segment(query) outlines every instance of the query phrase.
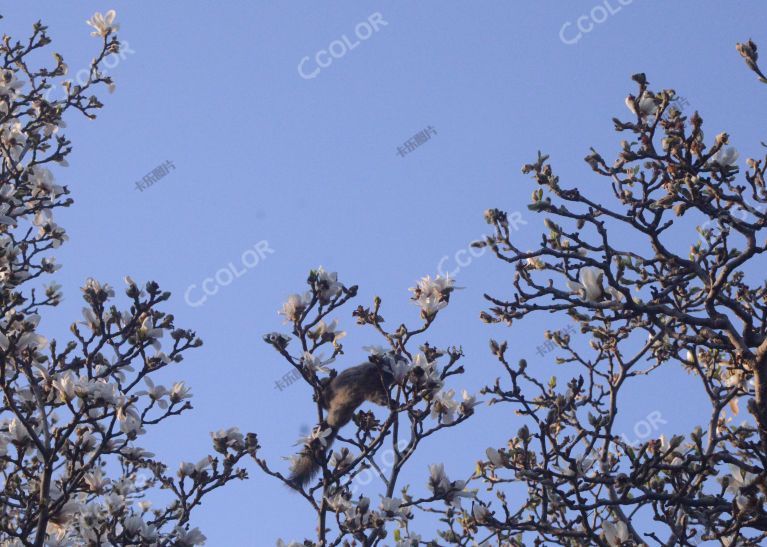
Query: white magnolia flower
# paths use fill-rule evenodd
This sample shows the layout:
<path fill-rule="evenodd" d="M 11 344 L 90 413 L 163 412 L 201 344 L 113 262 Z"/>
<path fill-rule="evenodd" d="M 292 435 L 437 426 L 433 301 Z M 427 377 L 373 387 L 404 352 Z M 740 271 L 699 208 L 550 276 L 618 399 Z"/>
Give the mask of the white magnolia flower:
<path fill-rule="evenodd" d="M 305 544 L 301 543 L 294 541 L 286 542 L 282 539 L 278 539 L 276 545 L 276 547 L 303 547 L 304 545 Z"/>
<path fill-rule="evenodd" d="M 85 283 L 81 290 L 85 291 L 88 290 L 98 293 L 102 291 L 106 293 L 108 297 L 114 297 L 115 293 L 114 289 L 107 283 L 102 284 L 94 278 L 87 278 Z"/>
<path fill-rule="evenodd" d="M 329 461 L 330 466 L 336 469 L 344 468 L 351 464 L 355 460 L 348 448 L 345 447 L 338 451 L 333 452 Z"/>
<path fill-rule="evenodd" d="M 148 376 L 144 376 L 144 381 L 147 386 L 147 391 L 137 392 L 137 395 L 143 394 L 147 394 L 152 400 L 156 402 L 160 408 L 165 409 L 168 407 L 168 402 L 163 399 L 169 392 L 163 385 L 155 385 L 151 378 Z"/>
<path fill-rule="evenodd" d="M 43 350 L 48 344 L 48 340 L 41 335 L 35 332 L 24 332 L 19 339 L 16 346 L 20 349 L 29 348 L 35 350 Z"/>
<path fill-rule="evenodd" d="M 454 280 L 449 277 L 449 275 L 442 277 L 444 276 L 437 275 L 433 280 L 430 276 L 426 276 L 417 281 L 416 286 L 409 289 L 410 291 L 414 293 L 414 299 L 419 299 L 422 295 L 440 297 L 445 296 L 451 292 L 454 288 Z"/>
<path fill-rule="evenodd" d="M 443 277 L 438 275 L 433 279 L 429 276 L 423 277 L 417 282 L 416 286 L 409 289 L 413 294 L 412 300 L 421 308 L 422 315 L 425 319 L 432 316 L 440 310 L 447 306 L 449 294 L 455 289 L 454 284 L 454 280 L 447 276 Z"/>
<path fill-rule="evenodd" d="M 369 346 L 363 346 L 362 349 L 366 351 L 370 354 L 374 356 L 381 356 L 385 355 L 392 350 L 379 345 L 371 345 Z"/>
<path fill-rule="evenodd" d="M 406 360 L 398 358 L 392 355 L 386 358 L 386 362 L 395 382 L 401 385 L 408 376 L 411 370 L 411 367 Z"/>
<path fill-rule="evenodd" d="M 343 492 L 338 492 L 329 498 L 326 498 L 331 509 L 335 512 L 344 512 L 351 508 L 352 505 Z"/>
<path fill-rule="evenodd" d="M 397 498 L 382 497 L 380 507 L 382 511 L 389 514 L 398 512 L 400 508 L 402 501 L 401 499 Z"/>
<path fill-rule="evenodd" d="M 444 308 L 449 304 L 445 301 L 440 300 L 436 297 L 432 296 L 418 298 L 415 302 L 421 308 L 422 316 L 425 318 L 431 317 Z"/>
<path fill-rule="evenodd" d="M 150 343 L 156 351 L 160 351 L 161 347 L 161 344 L 159 340 L 163 335 L 163 329 L 155 327 L 154 318 L 151 316 L 147 315 L 143 320 L 140 327 L 137 331 L 138 336 L 142 339 L 150 341 Z"/>
<path fill-rule="evenodd" d="M 561 467 L 558 465 L 552 466 L 556 469 L 563 475 L 569 477 L 582 477 L 591 469 L 596 462 L 598 458 L 585 454 L 576 459 L 575 464 L 575 468 L 573 468 L 573 464 L 568 462 L 566 467 Z"/>
<path fill-rule="evenodd" d="M 741 489 L 752 483 L 756 477 L 754 474 L 743 470 L 735 465 L 729 465 L 730 473 L 728 480 L 728 484 L 726 492 L 736 495 L 740 494 Z M 720 478 L 719 481 L 723 482 L 724 478 Z"/>
<path fill-rule="evenodd" d="M 17 224 L 16 220 L 11 215 L 12 208 L 9 204 L 5 203 L 0 206 L 0 224 L 12 226 L 16 226 Z"/>
<path fill-rule="evenodd" d="M 603 272 L 596 268 L 592 267 L 584 267 L 580 269 L 579 278 L 580 283 L 573 282 L 568 279 L 567 284 L 571 291 L 578 294 L 583 298 L 590 302 L 597 302 L 602 298 L 603 294 L 602 280 L 603 278 Z"/>
<path fill-rule="evenodd" d="M 141 434 L 145 432 L 142 426 L 142 419 L 137 409 L 132 405 L 119 406 L 117 410 L 117 417 L 120 423 L 120 429 L 128 435 L 137 434 Z"/>
<path fill-rule="evenodd" d="M 174 531 L 178 544 L 187 547 L 192 547 L 196 545 L 203 545 L 207 538 L 202 534 L 198 528 L 194 528 L 190 530 L 187 530 L 179 526 Z"/>
<path fill-rule="evenodd" d="M 65 403 L 71 401 L 75 396 L 75 389 L 76 381 L 74 376 L 71 371 L 67 371 L 58 375 L 57 378 L 53 380 L 52 385 L 57 392 L 60 401 Z"/>
<path fill-rule="evenodd" d="M 86 326 L 90 330 L 95 333 L 99 332 L 99 327 L 101 323 L 101 319 L 95 314 L 91 308 L 84 307 L 82 310 L 82 314 L 84 318 L 80 323 Z"/>
<path fill-rule="evenodd" d="M 606 540 L 610 546 L 619 547 L 629 539 L 629 531 L 627 525 L 622 521 L 615 523 L 605 521 L 602 526 L 603 532 Z"/>
<path fill-rule="evenodd" d="M 124 529 L 130 537 L 135 537 L 140 534 L 145 525 L 141 516 L 139 515 L 129 515 L 124 519 L 122 524 Z"/>
<path fill-rule="evenodd" d="M 411 512 L 410 507 L 401 507 L 402 503 L 402 499 L 394 497 L 392 498 L 382 496 L 380 507 L 382 513 L 388 517 L 398 519 L 407 519 Z"/>
<path fill-rule="evenodd" d="M 311 337 L 321 341 L 331 341 L 335 346 L 339 340 L 340 340 L 346 336 L 346 331 L 341 331 L 338 327 L 338 319 L 333 319 L 329 324 L 322 320 L 320 320 L 315 328 L 311 333 Z"/>
<path fill-rule="evenodd" d="M 449 389 L 449 390 L 438 393 L 434 399 L 432 404 L 431 417 L 436 420 L 441 420 L 442 423 L 449 424 L 453 423 L 455 420 L 455 412 L 458 407 L 458 403 L 453 398 L 455 394 L 455 389 Z"/>
<path fill-rule="evenodd" d="M 639 113 L 643 116 L 654 115 L 657 111 L 658 107 L 654 99 L 646 90 L 636 102 L 639 108 Z M 630 95 L 625 100 L 626 105 L 632 113 L 637 114 L 637 110 L 634 104 L 634 96 Z"/>
<path fill-rule="evenodd" d="M 90 492 L 97 493 L 101 493 L 110 482 L 109 478 L 106 478 L 100 468 L 96 468 L 84 475 L 83 479 L 89 488 Z"/>
<path fill-rule="evenodd" d="M 211 436 L 216 450 L 223 453 L 228 447 L 237 448 L 244 445 L 244 436 L 240 431 L 238 427 L 232 427 L 227 429 L 223 429 L 215 432 L 211 432 Z"/>
<path fill-rule="evenodd" d="M 103 496 L 104 506 L 109 514 L 114 515 L 118 513 L 122 510 L 125 505 L 125 499 L 120 495 L 115 493 L 111 493 Z"/>
<path fill-rule="evenodd" d="M 302 358 L 302 363 L 306 368 L 315 372 L 321 372 L 327 374 L 329 374 L 331 370 L 327 366 L 335 360 L 332 358 L 326 361 L 322 360 L 323 355 L 314 355 L 307 351 L 305 351 Z"/>
<path fill-rule="evenodd" d="M 476 400 L 475 396 L 469 394 L 467 390 L 463 388 L 462 393 L 462 401 L 459 406 L 460 413 L 466 415 L 472 413 L 475 406 L 479 404 Z"/>
<path fill-rule="evenodd" d="M 172 403 L 177 403 L 185 399 L 192 397 L 191 390 L 182 380 L 173 384 L 169 392 L 169 396 Z"/>
<path fill-rule="evenodd" d="M 300 438 L 297 444 L 302 444 L 308 446 L 317 441 L 323 448 L 327 446 L 329 438 L 333 434 L 332 428 L 329 427 L 324 429 L 319 426 L 315 426 L 310 435 Z"/>
<path fill-rule="evenodd" d="M 82 504 L 74 500 L 69 500 L 63 504 L 59 510 L 50 518 L 49 525 L 53 533 L 59 535 L 62 531 L 66 530 L 69 523 L 82 508 Z"/>
<path fill-rule="evenodd" d="M 189 462 L 183 462 L 180 464 L 178 473 L 180 477 L 189 476 L 201 473 L 210 466 L 211 460 L 209 456 L 206 456 L 196 464 Z"/>
<path fill-rule="evenodd" d="M 26 426 L 15 417 L 8 423 L 8 432 L 10 441 L 19 444 L 25 444 L 30 438 L 29 432 Z"/>
<path fill-rule="evenodd" d="M 0 69 L 0 95 L 4 96 L 13 95 L 23 86 L 23 82 L 17 79 L 15 74 L 12 70 Z"/>
<path fill-rule="evenodd" d="M 457 508 L 461 507 L 460 502 L 460 498 L 465 497 L 473 497 L 477 490 L 466 490 L 466 481 L 460 480 L 450 482 L 444 470 L 444 464 L 430 464 L 429 469 L 430 475 L 428 483 L 428 488 L 437 496 L 442 496 L 447 503 Z"/>
<path fill-rule="evenodd" d="M 504 467 L 504 461 L 502 456 L 500 452 L 494 448 L 490 447 L 486 449 L 486 454 L 490 462 L 496 467 Z"/>
<path fill-rule="evenodd" d="M 475 503 L 472 509 L 472 515 L 477 523 L 483 523 L 487 521 L 490 516 L 490 512 L 486 506 L 479 503 Z"/>
<path fill-rule="evenodd" d="M 105 15 L 99 12 L 95 12 L 93 16 L 85 22 L 94 29 L 91 33 L 92 36 L 106 36 L 111 33 L 119 30 L 119 25 L 114 22 L 116 15 L 115 10 L 108 10 Z"/>
<path fill-rule="evenodd" d="M 326 304 L 341 293 L 343 286 L 337 279 L 337 272 L 327 272 L 321 265 L 315 272 L 317 275 L 317 287 L 321 303 Z"/>
<path fill-rule="evenodd" d="M 287 301 L 278 313 L 285 317 L 284 323 L 294 322 L 300 319 L 302 314 L 311 301 L 311 295 L 305 293 L 304 295 L 294 294 L 290 295 Z"/>
<path fill-rule="evenodd" d="M 421 535 L 410 532 L 406 538 L 396 543 L 396 547 L 418 547 L 422 542 L 422 537 Z"/>
<path fill-rule="evenodd" d="M 739 152 L 733 147 L 722 147 L 711 157 L 710 162 L 722 168 L 735 167 L 737 166 L 737 161 L 739 157 Z"/>

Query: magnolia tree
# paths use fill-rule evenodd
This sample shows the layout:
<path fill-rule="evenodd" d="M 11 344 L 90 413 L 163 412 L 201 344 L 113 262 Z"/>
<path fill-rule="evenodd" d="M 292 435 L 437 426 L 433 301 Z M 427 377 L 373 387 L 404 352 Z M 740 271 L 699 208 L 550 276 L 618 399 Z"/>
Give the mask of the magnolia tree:
<path fill-rule="evenodd" d="M 212 434 L 216 455 L 170 469 L 137 443 L 147 428 L 190 410 L 190 390 L 182 381 L 165 388 L 150 379 L 156 371 L 179 363 L 187 350 L 202 345 L 194 332 L 176 327 L 173 316 L 162 310 L 169 294 L 150 281 L 143 288 L 127 277 L 125 297 L 118 299 L 112 287 L 89 278 L 83 287 L 83 318 L 72 325 L 69 341 L 48 340 L 37 331 L 44 308 L 59 305 L 62 295 L 56 282 L 40 287 L 40 282 L 59 268 L 50 252 L 67 240 L 65 230 L 54 222 L 54 211 L 72 204 L 67 187 L 54 181 L 53 171 L 65 166 L 72 146 L 62 131 L 65 115 L 74 110 L 92 119 L 102 103 L 91 93 L 98 87 L 113 89 L 114 82 L 100 71 L 103 60 L 120 50 L 113 10 L 104 15 L 97 13 L 88 22 L 101 45 L 89 68 L 88 80 L 79 86 L 64 80 L 65 98 L 49 102 L 45 93 L 67 73 L 67 66 L 57 53 L 53 67 L 35 69 L 28 60 L 50 43 L 46 27 L 37 22 L 29 39 L 19 42 L 5 35 L 0 46 L 0 155 L 0 390 L 0 544 L 5 545 L 198 545 L 206 539 L 198 529 L 190 527 L 190 514 L 205 495 L 232 480 L 246 477 L 237 462 L 254 451 L 255 437 L 230 429 Z M 153 506 L 147 496 L 162 488 L 163 505 Z"/>
<path fill-rule="evenodd" d="M 594 545 L 614 547 L 636 545 L 760 545 L 767 541 L 767 291 L 762 254 L 767 250 L 767 158 L 741 161 L 726 132 L 706 141 L 700 114 L 684 115 L 674 105 L 674 90 L 652 90 L 644 74 L 636 74 L 637 91 L 626 98 L 629 116 L 614 120 L 616 130 L 624 135 L 617 158 L 609 161 L 593 149 L 585 159 L 597 175 L 605 178 L 604 192 L 588 193 L 559 180 L 545 155 L 523 168 L 537 183 L 529 209 L 543 216 L 547 230 L 537 250 L 523 250 L 514 242 L 506 213 L 495 208 L 485 215 L 494 232 L 479 243 L 515 269 L 513 286 L 500 296 L 485 295 L 491 306 L 480 316 L 486 323 L 514 324 L 532 313 L 565 314 L 580 326 L 580 344 L 567 332 L 545 333 L 560 349 L 561 375 L 543 380 L 524 360 L 514 361 L 505 342 L 490 341 L 504 375 L 482 391 L 488 403 L 510 405 L 522 427 L 503 447 L 488 448 L 468 481 L 449 481 L 440 465 L 432 465 L 424 494 L 396 485 L 400 470 L 425 436 L 463 421 L 471 413 L 472 399 L 460 406 L 445 385 L 461 352 L 439 351 L 424 343 L 419 354 L 408 347 L 411 338 L 422 335 L 450 295 L 451 281 L 425 279 L 413 290 L 425 323 L 414 330 L 403 325 L 390 332 L 383 328 L 378 299 L 372 309 L 356 308 L 356 320 L 379 331 L 387 345 L 371 351 L 370 364 L 378 370 L 387 394 L 383 413 L 358 412 L 351 427 L 340 431 L 324 413 L 335 373 L 316 352 L 324 345 L 333 347 L 331 359 L 342 352 L 337 324 L 325 319 L 356 293 L 322 270 L 311 272 L 307 295 L 293 295 L 283 310 L 293 332 L 269 335 L 266 340 L 297 369 L 316 397 L 318 425 L 293 463 L 293 475 L 287 478 L 258 459 L 263 470 L 295 489 L 318 512 L 318 539 L 289 545 L 377 545 L 388 537 L 398 546 L 435 545 Z M 687 434 L 629 443 L 619 432 L 619 407 L 641 393 L 636 380 L 663 367 L 688 372 L 708 407 L 701 408 L 700 425 Z M 374 490 L 358 493 L 353 478 L 366 465 L 374 467 L 384 487 L 380 503 L 371 501 Z M 437 534 L 423 539 L 408 532 L 410 521 L 427 512 L 441 520 Z M 755 43 L 737 45 L 748 66 L 765 82 L 757 63 Z M 295 481 L 306 458 L 312 458 L 321 475 L 313 482 Z M 392 468 L 382 469 L 373 456 L 387 441 L 395 454 Z M 326 446 L 338 434 L 336 449 Z"/>
<path fill-rule="evenodd" d="M 537 312 L 568 314 L 593 350 L 579 351 L 568 333 L 546 333 L 562 350 L 558 362 L 580 370 L 561 388 L 556 380 L 541 381 L 524 361 L 513 363 L 505 343 L 491 342 L 492 351 L 505 369 L 506 379 L 484 389 L 491 403 L 510 404 L 526 422 L 505 447 L 488 449 L 478 477 L 497 499 L 475 502 L 473 520 L 456 537 L 456 542 L 487 536 L 502 544 L 520 544 L 527 540 L 564 545 L 696 545 L 706 541 L 723 545 L 761 545 L 767 539 L 767 513 L 765 509 L 767 453 L 767 290 L 762 253 L 767 252 L 767 193 L 765 186 L 766 159 L 746 159 L 743 170 L 725 132 L 706 142 L 699 113 L 687 117 L 674 107 L 674 90 L 652 91 L 644 74 L 636 74 L 637 91 L 625 100 L 631 116 L 614 120 L 616 130 L 625 135 L 617 158 L 608 161 L 594 149 L 585 159 L 596 174 L 606 178 L 605 191 L 591 195 L 560 180 L 543 154 L 523 169 L 538 183 L 529 209 L 544 216 L 547 229 L 537 250 L 524 252 L 511 239 L 505 212 L 493 210 L 486 214 L 495 234 L 482 243 L 515 268 L 513 294 L 488 298 L 492 306 L 481 316 L 486 322 L 510 324 Z M 662 367 L 676 367 L 692 374 L 709 409 L 701 409 L 700 425 L 688 434 L 649 440 L 633 446 L 617 433 L 618 410 L 626 400 L 640 395 L 635 380 Z M 749 65 L 760 75 L 754 43 L 737 46 Z M 504 493 L 507 484 L 522 485 L 527 493 L 522 503 Z"/>
<path fill-rule="evenodd" d="M 409 528 L 416 511 L 450 512 L 450 523 L 460 512 L 462 498 L 473 497 L 464 480 L 449 480 L 441 463 L 432 465 L 424 492 L 413 492 L 399 481 L 400 475 L 411 457 L 425 439 L 463 422 L 473 415 L 476 399 L 464 390 L 457 401 L 455 389 L 447 387 L 453 377 L 465 372 L 459 361 L 464 356 L 460 348 L 437 348 L 424 339 L 426 332 L 449 302 L 454 287 L 451 279 L 424 277 L 412 290 L 412 299 L 420 308 L 421 323 L 410 327 L 403 323 L 390 330 L 385 327 L 381 300 L 376 297 L 372 307 L 358 306 L 351 314 L 358 324 L 372 328 L 381 336 L 384 345 L 369 347 L 368 361 L 339 373 L 330 365 L 344 352 L 340 340 L 347 334 L 340 330 L 336 313 L 357 294 L 357 286 L 346 287 L 336 276 L 320 268 L 309 273 L 307 292 L 291 295 L 281 311 L 290 329 L 289 333 L 273 332 L 264 339 L 296 370 L 313 395 L 317 411 L 317 425 L 309 436 L 302 440 L 300 452 L 292 458 L 290 475 L 281 473 L 260 457 L 256 460 L 262 470 L 296 491 L 317 514 L 317 542 L 307 541 L 306 545 L 379 545 L 384 539 L 402 546 L 419 545 L 420 537 Z M 379 413 L 357 409 L 366 399 L 382 406 L 385 410 Z M 358 480 L 362 472 L 372 473 L 376 480 L 374 485 Z M 345 431 L 340 428 L 350 421 L 354 422 Z M 364 483 L 365 494 L 358 492 Z"/>

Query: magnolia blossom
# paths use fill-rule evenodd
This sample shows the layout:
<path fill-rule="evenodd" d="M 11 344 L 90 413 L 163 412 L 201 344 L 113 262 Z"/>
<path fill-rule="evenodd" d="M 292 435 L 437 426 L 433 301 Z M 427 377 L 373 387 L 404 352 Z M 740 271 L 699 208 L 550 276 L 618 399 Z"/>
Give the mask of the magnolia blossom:
<path fill-rule="evenodd" d="M 739 156 L 739 152 L 733 147 L 722 147 L 711 157 L 710 162 L 722 168 L 736 167 Z"/>
<path fill-rule="evenodd" d="M 140 395 L 147 394 L 152 400 L 156 402 L 161 409 L 166 409 L 168 406 L 168 402 L 162 398 L 168 395 L 168 391 L 163 385 L 155 385 L 153 381 L 149 376 L 145 376 L 144 381 L 148 389 L 145 391 L 140 391 L 135 394 Z"/>
<path fill-rule="evenodd" d="M 397 384 L 402 384 L 403 382 L 408 376 L 411 370 L 410 364 L 405 360 L 390 354 L 384 358 L 386 362 L 388 370 L 392 373 L 394 380 Z"/>
<path fill-rule="evenodd" d="M 137 409 L 132 405 L 119 406 L 117 410 L 117 417 L 120 423 L 120 428 L 125 434 L 132 435 L 141 434 L 145 432 L 142 426 L 143 424 L 142 419 Z"/>
<path fill-rule="evenodd" d="M 463 388 L 462 393 L 462 401 L 459 406 L 459 410 L 461 414 L 466 415 L 471 414 L 475 406 L 479 404 L 476 400 L 475 396 L 469 394 L 467 390 Z"/>
<path fill-rule="evenodd" d="M 295 294 L 290 295 L 287 301 L 278 313 L 285 317 L 285 323 L 298 321 L 308 305 L 311 301 L 311 296 L 308 292 L 303 295 Z"/>
<path fill-rule="evenodd" d="M 428 488 L 432 491 L 435 496 L 439 496 L 444 498 L 445 502 L 457 508 L 461 508 L 460 498 L 465 497 L 473 497 L 477 490 L 465 490 L 466 481 L 460 480 L 450 482 L 444 470 L 444 464 L 430 464 L 429 469 L 430 475 L 428 483 Z"/>
<path fill-rule="evenodd" d="M 225 453 L 227 448 L 236 448 L 244 445 L 244 437 L 237 427 L 232 427 L 227 429 L 223 429 L 216 432 L 211 432 L 211 436 L 213 440 L 214 447 L 218 452 Z"/>
<path fill-rule="evenodd" d="M 182 462 L 179 466 L 178 475 L 183 478 L 185 476 L 192 476 L 201 473 L 210 466 L 211 462 L 211 458 L 207 456 L 195 464 L 190 462 Z"/>
<path fill-rule="evenodd" d="M 568 280 L 567 284 L 572 292 L 580 295 L 581 297 L 590 302 L 598 302 L 602 297 L 604 292 L 602 287 L 603 271 L 593 267 L 584 267 L 580 269 L 579 278 L 580 283 Z"/>
<path fill-rule="evenodd" d="M 598 458 L 587 454 L 584 454 L 576 459 L 573 469 L 573 463 L 568 463 L 567 467 L 561 467 L 558 465 L 552 466 L 556 469 L 563 475 L 569 477 L 580 477 L 586 474 L 594 465 Z"/>
<path fill-rule="evenodd" d="M 658 106 L 651 93 L 645 91 L 637 101 L 636 99 L 636 103 L 639 108 L 639 113 L 643 116 L 653 115 L 657 112 Z M 629 95 L 625 100 L 626 105 L 632 113 L 637 114 L 637 110 L 635 106 L 635 98 L 633 95 Z"/>
<path fill-rule="evenodd" d="M 337 272 L 327 272 L 321 265 L 315 272 L 317 276 L 317 285 L 320 302 L 324 304 L 329 303 L 332 299 L 340 294 L 343 288 L 342 284 L 337 281 Z"/>
<path fill-rule="evenodd" d="M 171 403 L 175 404 L 185 399 L 192 397 L 191 390 L 183 381 L 175 382 L 169 391 L 169 396 Z"/>
<path fill-rule="evenodd" d="M 161 348 L 161 344 L 159 340 L 163 335 L 163 329 L 155 326 L 154 318 L 148 314 L 143 320 L 140 327 L 137 332 L 141 339 L 148 340 L 155 350 L 159 351 Z"/>
<path fill-rule="evenodd" d="M 401 507 L 403 501 L 399 498 L 393 497 L 391 498 L 382 496 L 380 507 L 381 510 L 387 517 L 404 520 L 408 518 L 411 512 L 409 507 Z"/>
<path fill-rule="evenodd" d="M 330 427 L 324 429 L 319 426 L 315 426 L 311 433 L 308 436 L 300 438 L 296 444 L 309 446 L 315 442 L 318 442 L 322 448 L 326 447 L 333 432 Z"/>
<path fill-rule="evenodd" d="M 24 84 L 24 82 L 16 78 L 16 74 L 11 69 L 0 69 L 0 95 L 5 96 L 10 96 L 15 95 Z"/>
<path fill-rule="evenodd" d="M 101 319 L 95 314 L 91 308 L 86 307 L 82 309 L 82 314 L 85 320 L 80 323 L 84 325 L 94 333 L 98 332 L 101 324 Z"/>
<path fill-rule="evenodd" d="M 331 370 L 327 366 L 335 360 L 332 358 L 326 361 L 322 361 L 322 355 L 315 355 L 305 350 L 301 361 L 304 366 L 308 369 L 315 372 L 321 372 L 327 374 L 329 374 Z"/>
<path fill-rule="evenodd" d="M 103 475 L 103 471 L 99 468 L 97 468 L 92 471 L 86 473 L 83 479 L 89 487 L 90 491 L 94 493 L 101 493 L 105 487 L 109 485 L 111 481 Z"/>
<path fill-rule="evenodd" d="M 421 535 L 410 532 L 406 538 L 396 543 L 396 547 L 418 547 L 422 542 L 422 537 Z"/>
<path fill-rule="evenodd" d="M 455 393 L 455 389 L 449 389 L 449 390 L 438 393 L 433 402 L 431 413 L 432 418 L 441 420 L 443 423 L 450 424 L 455 421 L 455 412 L 458 406 L 457 402 L 453 400 Z"/>
<path fill-rule="evenodd" d="M 174 532 L 178 544 L 183 546 L 190 547 L 197 545 L 203 545 L 207 538 L 202 534 L 198 528 L 194 528 L 190 530 L 185 529 L 181 527 L 177 527 Z"/>
<path fill-rule="evenodd" d="M 29 432 L 26 426 L 15 416 L 8 425 L 8 429 L 9 439 L 16 444 L 25 444 L 30 438 Z"/>
<path fill-rule="evenodd" d="M 348 448 L 344 447 L 339 451 L 334 451 L 329 461 L 330 466 L 337 469 L 347 467 L 355 460 Z"/>
<path fill-rule="evenodd" d="M 322 341 L 332 341 L 333 345 L 337 345 L 338 341 L 346 336 L 346 331 L 341 331 L 338 327 L 338 319 L 333 319 L 329 324 L 322 320 L 321 319 L 311 333 L 312 338 Z"/>
<path fill-rule="evenodd" d="M 435 392 L 442 387 L 443 382 L 439 375 L 439 372 L 435 361 L 428 361 L 424 353 L 419 353 L 414 356 L 412 364 L 412 369 L 420 369 L 423 373 L 419 379 L 420 385 L 426 386 Z"/>
<path fill-rule="evenodd" d="M 413 294 L 412 300 L 421 308 L 423 319 L 431 317 L 439 311 L 447 306 L 447 301 L 451 292 L 455 289 L 454 284 L 454 280 L 447 276 L 443 277 L 438 275 L 433 279 L 429 276 L 423 277 L 418 281 L 416 286 L 409 289 Z"/>
<path fill-rule="evenodd" d="M 116 15 L 115 10 L 109 10 L 104 14 L 97 12 L 89 19 L 85 22 L 95 29 L 91 32 L 91 36 L 106 36 L 113 32 L 119 31 L 119 25 L 114 22 Z"/>
<path fill-rule="evenodd" d="M 629 531 L 627 526 L 623 521 L 619 521 L 616 523 L 605 521 L 602 526 L 605 539 L 611 547 L 620 547 L 625 542 L 629 540 Z"/>
<path fill-rule="evenodd" d="M 487 522 L 491 515 L 489 510 L 486 506 L 479 503 L 475 503 L 472 509 L 472 515 L 476 522 L 481 523 Z"/>
<path fill-rule="evenodd" d="M 12 213 L 12 208 L 9 204 L 5 203 L 5 204 L 0 205 L 0 224 L 3 224 L 12 226 L 16 226 L 16 219 L 9 215 Z"/>
<path fill-rule="evenodd" d="M 736 495 L 740 494 L 741 489 L 751 484 L 757 477 L 755 474 L 748 472 L 734 465 L 729 465 L 730 475 L 727 477 L 719 478 L 720 483 L 727 482 L 726 492 Z"/>
<path fill-rule="evenodd" d="M 486 449 L 486 454 L 490 462 L 496 467 L 504 467 L 504 460 L 502 455 L 497 449 L 490 447 Z"/>

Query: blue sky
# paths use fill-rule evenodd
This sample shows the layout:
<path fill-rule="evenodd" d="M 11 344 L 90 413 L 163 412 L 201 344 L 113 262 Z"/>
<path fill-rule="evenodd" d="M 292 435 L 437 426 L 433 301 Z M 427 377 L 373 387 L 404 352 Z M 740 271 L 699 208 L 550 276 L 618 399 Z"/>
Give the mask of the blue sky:
<path fill-rule="evenodd" d="M 764 2 L 617 1 L 562 2 L 243 2 L 4 2 L 2 31 L 22 39 L 41 17 L 73 73 L 86 66 L 98 46 L 84 22 L 93 12 L 116 8 L 127 51 L 111 72 L 118 86 L 96 122 L 71 117 L 67 131 L 75 145 L 69 168 L 56 175 L 72 189 L 76 206 L 58 215 L 72 240 L 58 254 L 66 301 L 41 324 L 47 334 L 66 337 L 66 325 L 80 317 L 79 287 L 89 275 L 117 286 L 127 273 L 139 280 L 153 279 L 175 294 L 170 304 L 180 326 L 196 329 L 206 343 L 179 367 L 165 372 L 164 380 L 185 379 L 193 387 L 195 411 L 149 434 L 142 442 L 172 465 L 210 451 L 209 431 L 231 425 L 258 433 L 265 453 L 278 468 L 314 415 L 308 389 L 297 385 L 280 392 L 273 382 L 288 370 L 260 335 L 283 327 L 276 312 L 287 295 L 301 289 L 309 269 L 321 264 L 361 290 L 356 302 L 366 305 L 380 294 L 389 322 L 417 321 L 418 309 L 408 301 L 407 290 L 419 276 L 436 273 L 441 258 L 446 269 L 456 269 L 455 254 L 488 230 L 481 213 L 490 206 L 520 212 L 525 223 L 515 235 L 521 246 L 536 246 L 543 222 L 525 209 L 534 183 L 519 171 L 541 149 L 549 154 L 563 181 L 609 199 L 609 190 L 582 160 L 592 146 L 611 159 L 620 146 L 610 118 L 626 114 L 623 98 L 635 89 L 629 75 L 644 70 L 654 88 L 675 88 L 704 118 L 707 137 L 727 129 L 742 155 L 755 155 L 764 136 L 764 93 L 735 50 L 735 43 L 751 37 L 767 46 Z M 566 328 L 567 318 L 537 317 L 508 328 L 490 328 L 478 321 L 483 292 L 508 296 L 513 271 L 484 255 L 457 272 L 461 287 L 428 339 L 438 345 L 464 345 L 468 373 L 457 386 L 476 390 L 501 373 L 486 347 L 489 336 L 508 338 L 514 357 L 525 357 L 547 375 L 555 354 L 537 355 L 546 328 Z M 213 545 L 266 545 L 311 534 L 315 525 L 302 500 L 251 467 L 251 479 L 211 496 L 195 519 Z M 499 446 L 519 427 L 510 408 L 482 409 L 473 426 L 453 429 L 448 438 L 432 440 L 403 477 L 423 490 L 429 462 L 444 461 L 450 477 L 468 475 L 489 444 Z M 635 423 L 658 411 L 666 421 L 654 435 L 685 431 L 697 423 L 694 386 L 682 371 L 670 369 L 635 384 L 635 398 L 623 402 L 624 428 L 630 438 Z M 259 263 L 197 307 L 185 304 L 184 293 L 262 241 L 270 247 Z M 308 80 L 299 74 L 298 65 L 308 55 L 307 74 L 317 69 L 315 54 L 345 35 L 355 43 L 355 27 L 377 13 L 378 29 Z M 349 333 L 340 367 L 358 363 L 375 336 L 353 325 L 350 308 L 338 318 Z M 167 160 L 176 168 L 151 187 L 139 192 L 134 183 Z M 437 134 L 402 158 L 396 148 L 429 125 Z M 589 31 L 576 40 L 578 17 Z"/>

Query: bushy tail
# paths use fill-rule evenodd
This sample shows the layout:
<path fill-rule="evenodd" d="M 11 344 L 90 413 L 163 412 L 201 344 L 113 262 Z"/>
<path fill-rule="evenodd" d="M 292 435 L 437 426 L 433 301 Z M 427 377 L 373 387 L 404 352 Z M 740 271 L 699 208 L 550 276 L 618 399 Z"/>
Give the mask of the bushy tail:
<path fill-rule="evenodd" d="M 323 448 L 319 442 L 315 441 L 315 446 L 307 446 L 300 452 L 294 462 L 289 479 L 291 483 L 303 488 L 308 484 L 321 468 L 321 462 L 326 452 L 332 444 L 336 435 L 336 429 L 332 427 L 330 436 L 325 438 L 325 445 Z"/>
<path fill-rule="evenodd" d="M 330 449 L 339 429 L 344 425 L 349 422 L 360 401 L 342 397 L 336 397 L 331 402 L 327 418 L 327 427 L 331 428 L 331 433 L 325 439 L 324 447 L 318 441 L 314 441 L 313 445 L 305 447 L 294 462 L 289 480 L 294 484 L 303 488 L 308 484 L 321 468 L 321 463 L 326 451 Z"/>

